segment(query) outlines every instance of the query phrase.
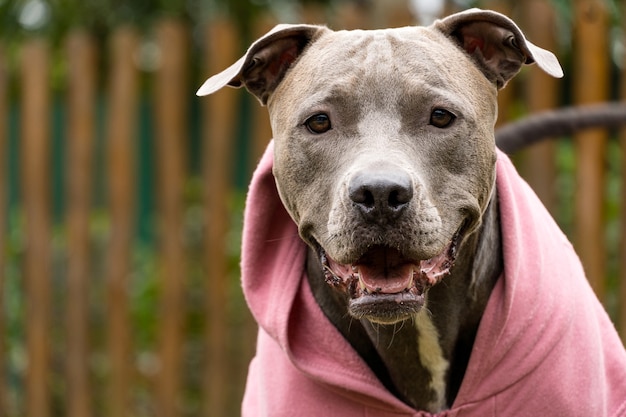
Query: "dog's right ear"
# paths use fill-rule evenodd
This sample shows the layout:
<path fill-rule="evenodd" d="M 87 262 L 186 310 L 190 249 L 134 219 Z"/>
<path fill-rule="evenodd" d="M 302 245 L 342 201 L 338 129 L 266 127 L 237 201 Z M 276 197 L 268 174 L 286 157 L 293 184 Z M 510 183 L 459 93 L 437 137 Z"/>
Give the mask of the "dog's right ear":
<path fill-rule="evenodd" d="M 196 94 L 200 96 L 212 94 L 226 85 L 237 88 L 244 86 L 254 95 L 258 98 L 262 105 L 266 104 L 269 97 L 283 78 L 286 72 L 309 44 L 316 40 L 324 32 L 330 30 L 325 27 L 313 25 L 297 25 L 281 24 L 276 26 L 269 32 L 252 44 L 245 55 L 228 68 L 205 81 Z"/>

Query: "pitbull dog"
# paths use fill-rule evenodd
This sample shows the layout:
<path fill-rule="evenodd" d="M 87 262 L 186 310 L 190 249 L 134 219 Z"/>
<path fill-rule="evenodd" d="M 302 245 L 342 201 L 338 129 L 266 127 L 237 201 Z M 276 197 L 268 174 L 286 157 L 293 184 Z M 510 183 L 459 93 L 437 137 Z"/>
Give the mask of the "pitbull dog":
<path fill-rule="evenodd" d="M 562 77 L 561 67 L 553 54 L 530 43 L 510 19 L 495 12 L 473 9 L 436 21 L 432 26 L 363 31 L 333 31 L 325 27 L 310 25 L 280 25 L 254 43 L 238 62 L 206 82 L 197 93 L 206 96 L 224 86 L 245 87 L 269 110 L 274 138 L 274 174 L 278 191 L 303 240 L 308 244 L 307 277 L 314 296 L 324 312 L 390 392 L 415 409 L 436 412 L 450 407 L 457 395 L 466 370 L 481 318 L 492 290 L 503 269 L 498 203 L 494 185 L 496 157 L 494 126 L 497 116 L 496 93 L 526 64 L 535 64 L 552 76 Z"/>

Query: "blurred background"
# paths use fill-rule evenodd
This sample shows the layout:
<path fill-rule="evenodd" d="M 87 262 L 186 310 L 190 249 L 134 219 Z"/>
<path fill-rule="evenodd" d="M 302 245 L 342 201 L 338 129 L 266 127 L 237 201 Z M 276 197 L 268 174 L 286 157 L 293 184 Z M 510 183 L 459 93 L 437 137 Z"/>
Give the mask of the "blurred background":
<path fill-rule="evenodd" d="M 556 52 L 565 70 L 565 79 L 554 80 L 529 66 L 500 93 L 500 125 L 549 108 L 622 99 L 626 94 L 623 20 L 626 2 L 614 0 L 445 1 L 403 0 L 0 0 L 0 416 L 46 417 L 51 416 L 237 416 L 249 360 L 253 354 L 256 329 L 240 292 L 238 262 L 243 203 L 250 174 L 271 135 L 265 109 L 243 91 L 229 89 L 199 100 L 194 93 L 204 80 L 239 59 L 251 42 L 279 22 L 326 23 L 332 28 L 375 28 L 430 23 L 434 18 L 470 7 L 492 8 L 513 18 L 533 43 Z M 575 244 L 594 288 L 625 337 L 626 263 L 624 253 L 624 133 L 591 130 L 571 138 L 557 138 L 514 155 L 515 162 Z"/>

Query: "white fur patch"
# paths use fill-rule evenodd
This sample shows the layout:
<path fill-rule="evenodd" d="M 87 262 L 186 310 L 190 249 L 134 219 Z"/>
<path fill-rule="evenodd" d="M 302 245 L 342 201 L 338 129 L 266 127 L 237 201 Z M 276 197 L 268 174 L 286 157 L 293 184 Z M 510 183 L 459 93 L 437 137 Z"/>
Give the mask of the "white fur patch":
<path fill-rule="evenodd" d="M 439 341 L 439 336 L 437 330 L 429 316 L 426 308 L 423 308 L 415 317 L 414 323 L 418 331 L 418 346 L 420 362 L 431 373 L 431 380 L 429 387 L 435 392 L 435 398 L 429 405 L 430 412 L 436 412 L 445 408 L 446 404 L 446 392 L 445 376 L 449 366 L 449 362 L 444 357 Z"/>

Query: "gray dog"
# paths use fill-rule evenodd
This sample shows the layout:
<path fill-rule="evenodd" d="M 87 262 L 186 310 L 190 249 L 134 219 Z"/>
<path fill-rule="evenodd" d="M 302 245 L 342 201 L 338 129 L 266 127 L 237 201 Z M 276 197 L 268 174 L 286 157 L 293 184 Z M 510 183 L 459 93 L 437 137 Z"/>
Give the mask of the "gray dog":
<path fill-rule="evenodd" d="M 306 416 L 493 415 L 626 415 L 626 355 L 613 327 L 586 282 L 578 260 L 567 240 L 494 143 L 497 92 L 526 64 L 535 63 L 553 77 L 563 76 L 555 55 L 530 43 L 510 19 L 495 12 L 472 9 L 435 22 L 432 26 L 368 31 L 332 31 L 325 27 L 308 25 L 280 25 L 253 44 L 242 59 L 204 84 L 197 94 L 209 94 L 224 86 L 245 87 L 268 107 L 274 139 L 255 174 L 247 202 L 242 263 L 244 292 L 260 327 L 257 355 L 251 366 L 243 409 L 246 415 Z"/>

